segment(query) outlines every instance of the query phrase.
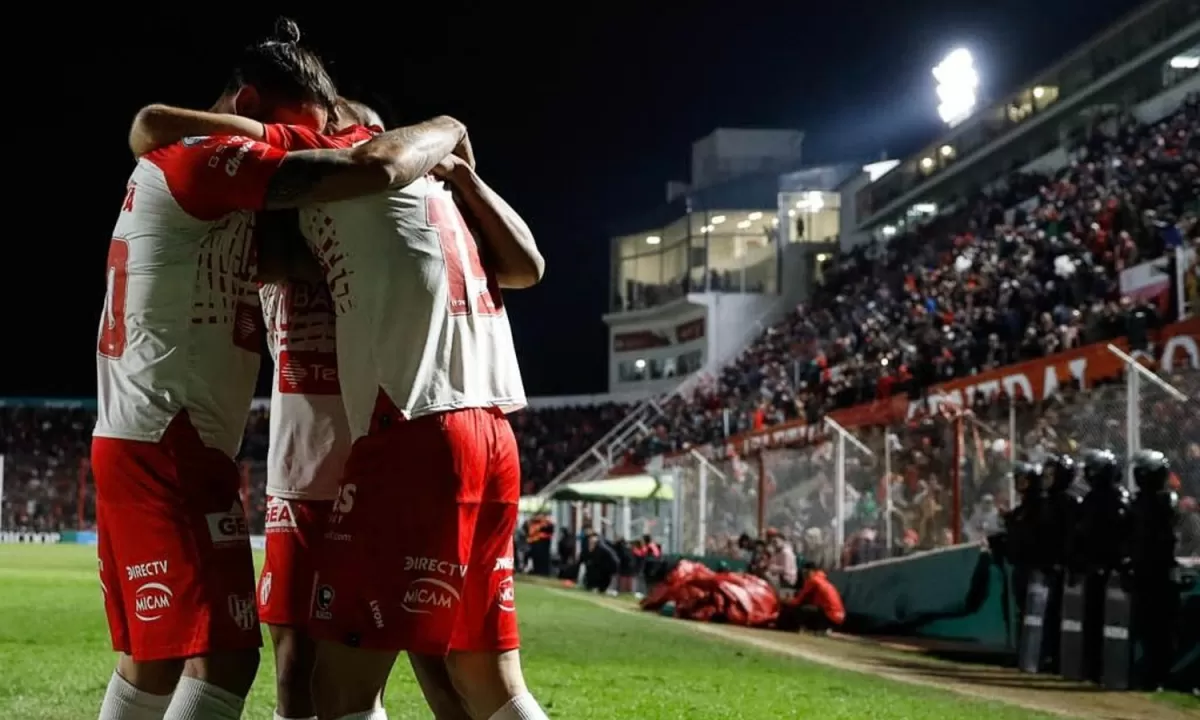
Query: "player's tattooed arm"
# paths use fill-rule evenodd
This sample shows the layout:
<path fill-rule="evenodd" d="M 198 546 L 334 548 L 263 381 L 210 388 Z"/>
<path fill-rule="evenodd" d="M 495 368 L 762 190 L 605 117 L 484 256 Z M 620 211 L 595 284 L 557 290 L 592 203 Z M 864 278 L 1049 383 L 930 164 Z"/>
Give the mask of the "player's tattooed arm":
<path fill-rule="evenodd" d="M 442 160 L 451 154 L 467 134 L 465 127 L 456 120 L 443 116 L 420 124 L 388 131 L 357 147 L 346 150 L 307 150 L 288 153 L 272 177 L 267 190 L 265 209 L 281 209 L 354 198 L 409 184 L 428 173 Z"/>
<path fill-rule="evenodd" d="M 489 260 L 489 265 L 501 287 L 511 289 L 527 288 L 539 283 L 544 274 L 545 263 L 530 229 L 518 213 L 497 193 L 493 190 L 464 162 L 452 155 L 433 170 L 437 176 L 447 181 L 453 189 L 456 200 L 472 224 L 478 231 L 479 238 Z"/>
<path fill-rule="evenodd" d="M 263 141 L 266 131 L 262 122 L 235 115 L 192 110 L 153 103 L 141 109 L 135 117 L 129 133 L 129 145 L 135 156 L 139 157 L 161 147 L 165 147 L 190 136 L 235 135 Z"/>

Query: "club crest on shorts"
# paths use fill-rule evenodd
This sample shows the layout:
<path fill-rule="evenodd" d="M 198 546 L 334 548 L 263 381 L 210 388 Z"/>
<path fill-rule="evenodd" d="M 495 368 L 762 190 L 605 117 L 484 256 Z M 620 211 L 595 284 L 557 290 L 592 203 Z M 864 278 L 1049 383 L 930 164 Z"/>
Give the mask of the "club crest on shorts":
<path fill-rule="evenodd" d="M 251 631 L 257 624 L 257 609 L 253 600 L 253 595 L 242 597 L 235 595 L 229 595 L 227 601 L 229 614 L 238 628 L 243 631 Z"/>

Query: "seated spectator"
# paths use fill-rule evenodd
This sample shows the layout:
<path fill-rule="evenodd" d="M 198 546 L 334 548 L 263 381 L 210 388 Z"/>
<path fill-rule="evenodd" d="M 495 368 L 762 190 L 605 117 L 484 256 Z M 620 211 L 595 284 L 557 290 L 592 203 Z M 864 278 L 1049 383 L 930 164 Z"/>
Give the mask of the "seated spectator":
<path fill-rule="evenodd" d="M 790 542 L 786 540 L 778 530 L 771 529 L 767 531 L 768 564 L 766 579 L 777 588 L 796 588 L 798 570 L 796 554 Z"/>

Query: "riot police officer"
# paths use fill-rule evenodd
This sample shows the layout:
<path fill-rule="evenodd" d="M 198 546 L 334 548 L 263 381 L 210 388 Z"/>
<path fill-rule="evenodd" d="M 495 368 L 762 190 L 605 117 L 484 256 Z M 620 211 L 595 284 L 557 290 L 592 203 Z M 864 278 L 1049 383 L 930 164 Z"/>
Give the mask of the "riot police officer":
<path fill-rule="evenodd" d="M 1132 523 L 1131 562 L 1133 577 L 1133 607 L 1135 636 L 1140 635 L 1144 654 L 1138 683 L 1149 689 L 1159 688 L 1166 681 L 1174 658 L 1172 629 L 1179 604 L 1179 591 L 1174 581 L 1176 538 L 1175 531 L 1179 518 L 1179 498 L 1168 486 L 1170 471 L 1169 462 L 1162 452 L 1142 449 L 1131 458 L 1132 473 L 1138 490 L 1131 509 Z"/>
<path fill-rule="evenodd" d="M 1075 486 L 1077 467 L 1075 460 L 1067 454 L 1048 457 L 1041 467 L 1041 483 L 1046 493 L 1037 526 L 1037 565 L 1042 569 L 1048 591 L 1043 627 L 1048 628 L 1042 641 L 1043 666 L 1053 669 L 1060 667 L 1060 627 L 1062 615 L 1063 587 L 1071 541 L 1080 517 L 1081 497 Z"/>
<path fill-rule="evenodd" d="M 1047 567 L 1066 568 L 1069 548 L 1080 517 L 1081 496 L 1073 487 L 1077 472 L 1076 463 L 1070 455 L 1064 454 L 1050 457 L 1043 463 L 1041 477 L 1046 494 L 1044 511 L 1039 516 L 1038 546 L 1042 557 L 1042 564 Z"/>
<path fill-rule="evenodd" d="M 1038 533 L 1045 495 L 1041 481 L 1040 468 L 1031 463 L 1017 463 L 1013 470 L 1013 481 L 1020 498 L 1020 504 L 1006 515 L 1005 520 L 1007 555 L 1013 566 L 1012 572 L 1014 595 L 1019 612 L 1019 617 L 1024 618 L 1026 597 L 1030 575 L 1034 569 L 1041 569 L 1043 560 L 1038 543 Z"/>
<path fill-rule="evenodd" d="M 1106 592 L 1111 574 L 1128 568 L 1130 535 L 1130 497 L 1122 482 L 1122 468 L 1115 455 L 1109 450 L 1086 450 L 1082 456 L 1083 475 L 1089 491 L 1080 505 L 1080 519 L 1069 553 L 1068 562 L 1072 572 L 1084 572 L 1083 656 L 1085 677 L 1099 682 L 1101 675 Z"/>
<path fill-rule="evenodd" d="M 1130 535 L 1130 494 L 1122 484 L 1122 468 L 1115 455 L 1109 450 L 1087 450 L 1082 455 L 1084 480 L 1089 489 L 1080 506 L 1080 519 L 1071 549 L 1070 566 L 1086 571 L 1108 573 L 1125 567 L 1128 563 Z"/>

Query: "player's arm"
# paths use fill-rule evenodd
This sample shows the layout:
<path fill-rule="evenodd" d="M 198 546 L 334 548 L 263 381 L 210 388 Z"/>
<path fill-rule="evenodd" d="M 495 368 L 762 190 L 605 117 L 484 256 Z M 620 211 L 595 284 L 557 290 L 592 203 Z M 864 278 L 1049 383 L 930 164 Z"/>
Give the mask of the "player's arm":
<path fill-rule="evenodd" d="M 129 145 L 135 156 L 139 157 L 159 148 L 170 145 L 186 137 L 205 136 L 241 136 L 261 141 L 266 140 L 266 128 L 261 122 L 237 115 L 199 111 L 153 103 L 141 109 L 135 116 L 129 135 Z"/>
<path fill-rule="evenodd" d="M 513 289 L 528 288 L 538 283 L 543 278 L 545 263 L 529 227 L 516 211 L 497 193 L 484 183 L 469 165 L 452 156 L 438 165 L 434 172 L 450 184 L 461 207 L 480 231 L 482 242 L 492 261 L 492 268 L 501 287 Z"/>
<path fill-rule="evenodd" d="M 286 153 L 269 182 L 264 202 L 264 209 L 293 208 L 311 204 L 349 199 L 407 185 L 427 174 L 441 161 L 452 153 L 466 135 L 466 128 L 458 121 L 445 115 L 422 123 L 385 132 L 362 144 L 347 150 L 309 150 Z"/>
<path fill-rule="evenodd" d="M 459 144 L 466 133 L 465 127 L 453 118 L 441 117 L 384 133 L 351 148 L 351 138 L 328 138 L 304 129 L 273 125 L 266 128 L 268 137 L 284 132 L 297 142 L 322 143 L 327 149 L 286 152 L 275 145 L 240 136 L 209 136 L 191 144 L 176 143 L 149 153 L 145 159 L 161 168 L 176 199 L 190 215 L 211 220 L 237 210 L 276 210 L 350 199 L 380 192 L 390 187 L 407 185 L 427 173 Z"/>

